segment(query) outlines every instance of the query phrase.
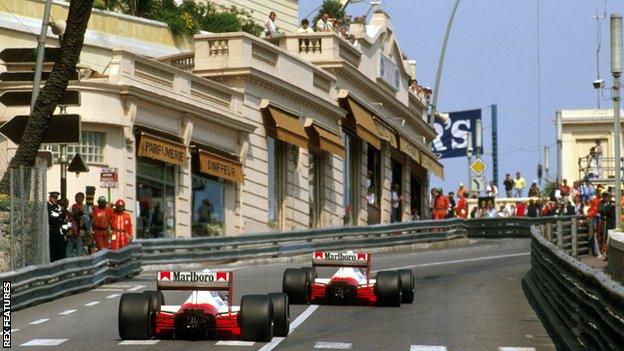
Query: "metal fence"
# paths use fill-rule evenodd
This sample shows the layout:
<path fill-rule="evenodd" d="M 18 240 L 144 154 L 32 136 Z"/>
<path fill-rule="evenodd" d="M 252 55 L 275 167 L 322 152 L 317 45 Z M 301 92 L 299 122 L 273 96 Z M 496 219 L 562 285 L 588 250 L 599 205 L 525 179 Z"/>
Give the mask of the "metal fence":
<path fill-rule="evenodd" d="M 545 324 L 549 328 L 557 343 L 567 350 L 624 350 L 624 287 L 610 279 L 607 275 L 573 258 L 562 250 L 561 239 L 556 246 L 549 240 L 546 225 L 532 227 L 531 250 L 531 268 L 523 281 L 525 292 Z"/>
<path fill-rule="evenodd" d="M 9 269 L 16 269 L 27 266 L 45 264 L 49 262 L 48 224 L 47 213 L 46 170 L 45 164 L 32 167 L 21 167 L 14 169 L 9 169 L 10 175 L 10 227 L 8 240 L 2 240 L 5 244 L 4 251 L 6 263 L 9 263 Z"/>

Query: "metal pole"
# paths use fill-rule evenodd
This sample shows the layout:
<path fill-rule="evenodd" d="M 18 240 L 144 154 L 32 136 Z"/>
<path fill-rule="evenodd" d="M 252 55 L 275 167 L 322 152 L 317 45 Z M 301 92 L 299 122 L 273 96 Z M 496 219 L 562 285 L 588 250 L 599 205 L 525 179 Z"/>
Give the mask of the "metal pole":
<path fill-rule="evenodd" d="M 68 160 L 66 151 L 67 145 L 59 145 L 59 161 L 61 169 L 60 194 L 60 199 L 66 199 L 67 191 L 67 166 Z"/>
<path fill-rule="evenodd" d="M 620 144 L 621 140 L 620 121 L 620 75 L 622 72 L 622 14 L 611 14 L 611 21 L 611 69 L 613 77 L 613 98 L 614 120 L 614 134 L 615 180 L 615 228 L 619 229 L 621 225 L 621 161 L 620 157 L 621 153 Z"/>
<path fill-rule="evenodd" d="M 452 11 L 448 21 L 440 55 L 439 60 L 436 76 L 435 84 L 431 104 L 431 114 L 429 123 L 433 127 L 434 122 L 437 108 L 437 102 L 440 83 L 442 71 L 444 63 L 445 55 L 446 50 L 449 36 L 455 14 L 460 3 L 460 0 L 456 0 L 455 4 Z"/>
<path fill-rule="evenodd" d="M 468 172 L 468 177 L 467 181 L 468 191 L 473 192 L 469 190 L 472 188 L 472 173 L 470 169 L 470 165 L 472 162 L 473 149 L 472 142 L 472 134 L 471 132 L 467 132 L 467 146 L 466 150 L 467 154 Z"/>
<path fill-rule="evenodd" d="M 556 111 L 556 131 L 557 135 L 556 140 L 557 138 L 557 172 L 556 176 L 557 186 L 561 185 L 562 173 L 562 118 L 561 111 Z"/>
<path fill-rule="evenodd" d="M 46 39 L 52 2 L 52 0 L 47 0 L 44 8 L 44 12 L 42 21 L 42 25 L 38 45 L 36 61 L 36 66 L 33 85 L 33 90 L 31 100 L 31 114 L 34 107 L 34 105 L 39 93 L 42 73 Z"/>
<path fill-rule="evenodd" d="M 491 107 L 492 131 L 492 156 L 493 180 L 494 184 L 498 187 L 498 151 L 497 128 L 497 105 L 494 103 Z"/>

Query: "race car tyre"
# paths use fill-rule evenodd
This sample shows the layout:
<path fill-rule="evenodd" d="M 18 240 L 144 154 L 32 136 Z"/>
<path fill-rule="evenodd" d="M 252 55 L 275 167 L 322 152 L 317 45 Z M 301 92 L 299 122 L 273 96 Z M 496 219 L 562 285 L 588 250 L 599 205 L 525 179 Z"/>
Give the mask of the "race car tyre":
<path fill-rule="evenodd" d="M 308 278 L 309 272 L 301 269 L 290 268 L 285 270 L 283 277 L 283 287 L 282 292 L 288 294 L 289 302 L 293 304 L 308 304 L 310 301 L 310 282 Z"/>
<path fill-rule="evenodd" d="M 150 302 L 152 307 L 152 310 L 157 311 L 159 311 L 161 306 L 165 304 L 164 296 L 162 292 L 160 291 L 143 291 L 142 293 L 146 295 L 150 298 Z"/>
<path fill-rule="evenodd" d="M 401 277 L 397 271 L 382 271 L 377 274 L 375 289 L 375 293 L 377 297 L 378 304 L 382 306 L 393 306 L 397 307 L 401 305 L 402 295 Z"/>
<path fill-rule="evenodd" d="M 141 293 L 126 293 L 121 296 L 118 311 L 118 331 L 119 335 L 122 340 L 143 340 L 148 339 L 152 336 L 151 319 L 151 312 L 152 308 L 150 298 L 148 295 Z"/>
<path fill-rule="evenodd" d="M 415 281 L 413 271 L 409 269 L 402 269 L 398 271 L 401 279 L 402 295 L 402 303 L 412 303 L 414 299 L 415 291 L 414 284 L 415 286 Z"/>
<path fill-rule="evenodd" d="M 272 302 L 273 308 L 273 328 L 274 336 L 283 337 L 287 336 L 289 332 L 290 328 L 290 315 L 289 310 L 288 295 L 284 293 L 269 293 L 268 296 Z"/>
<path fill-rule="evenodd" d="M 266 295 L 244 295 L 241 300 L 241 305 L 239 315 L 239 319 L 241 334 L 241 338 L 246 341 L 260 341 L 267 342 L 271 340 L 274 334 L 273 324 L 273 308 L 270 297 Z"/>
<path fill-rule="evenodd" d="M 302 267 L 299 269 L 301 269 L 307 272 L 308 279 L 308 283 L 312 285 L 315 281 L 317 277 L 316 269 L 313 267 Z"/>

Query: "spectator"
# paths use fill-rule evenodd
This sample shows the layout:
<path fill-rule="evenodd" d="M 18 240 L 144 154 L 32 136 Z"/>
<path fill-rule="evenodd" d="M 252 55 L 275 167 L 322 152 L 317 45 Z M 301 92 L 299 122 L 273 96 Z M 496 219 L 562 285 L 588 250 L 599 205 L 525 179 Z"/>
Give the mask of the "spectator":
<path fill-rule="evenodd" d="M 301 22 L 301 26 L 298 28 L 297 33 L 314 33 L 314 31 L 309 27 L 309 23 L 308 19 L 303 19 Z"/>
<path fill-rule="evenodd" d="M 561 195 L 562 201 L 565 202 L 569 196 L 571 192 L 571 188 L 570 187 L 567 183 L 567 179 L 563 179 L 562 183 L 559 188 Z"/>
<path fill-rule="evenodd" d="M 517 202 L 516 205 L 516 214 L 515 212 L 516 217 L 524 217 L 526 214 L 526 207 L 527 209 L 526 203 L 522 202 Z"/>
<path fill-rule="evenodd" d="M 368 187 L 368 190 L 366 198 L 367 198 L 367 203 L 370 205 L 375 205 L 376 201 L 375 194 L 375 187 L 376 186 L 372 185 Z"/>
<path fill-rule="evenodd" d="M 416 94 L 417 94 L 418 87 L 418 83 L 416 79 L 410 79 L 409 82 L 408 89 L 411 93 Z M 459 194 L 458 195 L 459 197 Z"/>
<path fill-rule="evenodd" d="M 563 214 L 567 216 L 573 216 L 577 214 L 576 207 L 569 200 L 565 202 L 565 206 L 564 209 Z"/>
<path fill-rule="evenodd" d="M 494 197 L 498 197 L 498 189 L 496 185 L 495 185 L 493 181 L 490 181 L 487 187 L 486 188 L 486 192 L 487 196 Z"/>
<path fill-rule="evenodd" d="M 434 205 L 434 212 L 433 212 L 435 220 L 445 219 L 448 211 L 449 205 L 449 199 L 443 195 L 443 191 L 440 187 L 436 191 L 436 195 Z"/>
<path fill-rule="evenodd" d="M 458 200 L 457 204 L 455 208 L 455 213 L 456 217 L 463 219 L 466 219 L 468 215 L 467 195 L 464 191 L 460 197 L 459 192 L 458 193 Z"/>
<path fill-rule="evenodd" d="M 403 200 L 402 196 L 400 194 L 400 189 L 398 184 L 394 183 L 392 186 L 391 197 L 391 221 L 392 223 L 400 221 L 400 206 Z"/>
<path fill-rule="evenodd" d="M 529 188 L 528 195 L 530 197 L 540 197 L 540 190 L 537 184 L 537 181 L 533 180 L 531 187 Z"/>
<path fill-rule="evenodd" d="M 580 181 L 574 181 L 573 184 L 572 188 L 571 186 L 570 196 L 571 198 L 569 199 L 573 202 L 575 198 L 580 197 Z"/>
<path fill-rule="evenodd" d="M 520 172 L 516 172 L 516 177 L 514 181 L 514 197 L 518 198 L 522 197 L 522 193 L 525 187 L 525 179 L 522 177 Z"/>
<path fill-rule="evenodd" d="M 507 173 L 504 180 L 503 184 L 505 188 L 507 198 L 512 198 L 513 196 L 512 194 L 514 186 L 514 181 L 509 173 Z"/>
<path fill-rule="evenodd" d="M 373 182 L 373 171 L 370 169 L 367 170 L 367 175 L 365 181 L 365 185 L 367 189 L 371 187 L 374 183 Z"/>
<path fill-rule="evenodd" d="M 479 218 L 478 211 L 479 210 L 478 206 L 476 206 L 471 210 L 470 217 L 472 219 Z"/>
<path fill-rule="evenodd" d="M 65 219 L 61 216 L 62 210 L 61 206 L 58 203 L 59 192 L 54 191 L 49 193 L 48 203 L 47 204 L 49 228 L 49 242 L 50 258 L 52 262 L 65 258 L 66 253 L 65 244 L 65 239 L 62 234 L 62 226 L 65 222 Z"/>
<path fill-rule="evenodd" d="M 330 20 L 329 19 L 329 14 L 327 13 L 323 13 L 322 17 L 316 22 L 316 32 L 329 32 L 331 31 L 333 26 Z"/>
<path fill-rule="evenodd" d="M 498 217 L 509 217 L 509 215 L 505 205 L 503 204 L 501 204 L 498 213 Z"/>
<path fill-rule="evenodd" d="M 448 193 L 449 207 L 448 212 L 446 218 L 453 218 L 455 214 L 456 202 L 454 198 L 454 194 L 452 191 Z"/>
<path fill-rule="evenodd" d="M 590 157 L 593 162 L 596 171 L 595 173 L 595 177 L 601 179 L 602 177 L 602 158 L 603 150 L 601 144 L 601 140 L 596 138 L 595 142 L 595 146 L 593 146 L 590 150 Z"/>
<path fill-rule="evenodd" d="M 91 236 L 92 226 L 92 209 L 84 204 L 85 195 L 81 191 L 75 195 L 76 204 L 72 205 L 70 214 L 72 225 L 68 239 L 66 256 L 68 257 L 82 256 L 83 252 L 83 240 L 87 235 Z"/>
<path fill-rule="evenodd" d="M 463 195 L 467 193 L 466 188 L 465 188 L 463 183 L 459 183 L 459 186 L 457 191 L 457 195 L 458 199 L 459 199 L 465 196 Z"/>
<path fill-rule="evenodd" d="M 485 218 L 496 218 L 498 215 L 498 213 L 494 207 L 492 201 L 488 201 L 485 208 L 484 215 Z"/>
<path fill-rule="evenodd" d="M 265 22 L 264 27 L 264 31 L 265 37 L 269 37 L 271 36 L 278 35 L 279 33 L 277 28 L 275 24 L 276 14 L 274 11 L 271 11 L 269 15 L 269 16 Z"/>
<path fill-rule="evenodd" d="M 434 211 L 435 203 L 437 196 L 437 190 L 436 188 L 432 188 L 430 192 L 429 203 L 429 211 L 430 219 L 434 219 Z"/>
<path fill-rule="evenodd" d="M 131 217 L 129 213 L 125 211 L 125 202 L 120 199 L 115 202 L 115 210 L 112 215 L 111 224 L 112 231 L 110 247 L 111 250 L 118 250 L 128 245 L 132 235 L 132 228 Z"/>
<path fill-rule="evenodd" d="M 589 179 L 586 178 L 581 185 L 579 189 L 579 193 L 581 198 L 581 200 L 584 204 L 587 201 L 591 200 L 594 196 L 595 195 L 595 191 L 594 186 L 590 183 Z"/>
<path fill-rule="evenodd" d="M 107 205 L 107 199 L 103 196 L 98 197 L 97 205 L 93 209 L 93 216 L 92 221 L 97 250 L 102 250 L 108 248 L 109 244 L 110 222 L 112 218 L 112 211 Z"/>
<path fill-rule="evenodd" d="M 415 207 L 412 207 L 411 211 L 412 217 L 412 221 L 417 221 L 421 219 L 421 218 L 418 211 Z"/>
<path fill-rule="evenodd" d="M 531 218 L 535 218 L 540 216 L 540 207 L 538 203 L 536 203 L 532 198 L 530 201 L 529 199 L 529 204 L 526 209 L 526 216 Z"/>
<path fill-rule="evenodd" d="M 574 200 L 575 215 L 582 215 L 585 213 L 583 203 L 581 202 L 580 197 L 575 197 Z"/>
<path fill-rule="evenodd" d="M 516 208 L 515 204 L 508 205 L 508 209 L 507 207 L 508 213 L 508 217 L 512 217 L 515 216 L 516 212 Z"/>

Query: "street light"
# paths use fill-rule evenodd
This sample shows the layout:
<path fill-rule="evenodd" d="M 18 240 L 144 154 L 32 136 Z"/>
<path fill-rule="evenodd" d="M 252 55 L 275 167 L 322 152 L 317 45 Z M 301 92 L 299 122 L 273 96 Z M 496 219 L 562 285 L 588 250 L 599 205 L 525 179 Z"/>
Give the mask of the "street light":
<path fill-rule="evenodd" d="M 614 115 L 614 133 L 615 179 L 615 228 L 619 230 L 621 226 L 621 163 L 620 156 L 621 152 L 620 147 L 621 140 L 620 121 L 620 76 L 622 72 L 622 14 L 612 14 L 610 19 L 611 59 L 611 70 L 613 78 L 613 86 L 612 90 Z"/>

